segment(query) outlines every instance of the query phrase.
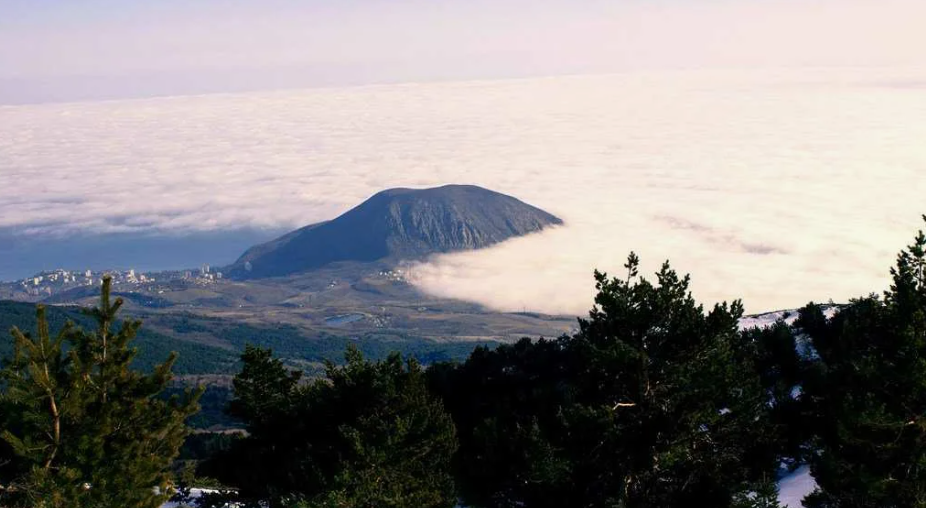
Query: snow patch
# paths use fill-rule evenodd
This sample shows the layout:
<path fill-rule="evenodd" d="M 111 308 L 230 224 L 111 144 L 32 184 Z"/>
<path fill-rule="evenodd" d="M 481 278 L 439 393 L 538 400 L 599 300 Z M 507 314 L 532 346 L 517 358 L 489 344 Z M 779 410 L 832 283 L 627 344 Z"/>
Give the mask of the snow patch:
<path fill-rule="evenodd" d="M 816 488 L 816 484 L 810 473 L 809 466 L 802 466 L 793 472 L 783 477 L 779 482 L 779 495 L 778 499 L 780 504 L 783 508 L 802 508 L 802 499 Z"/>

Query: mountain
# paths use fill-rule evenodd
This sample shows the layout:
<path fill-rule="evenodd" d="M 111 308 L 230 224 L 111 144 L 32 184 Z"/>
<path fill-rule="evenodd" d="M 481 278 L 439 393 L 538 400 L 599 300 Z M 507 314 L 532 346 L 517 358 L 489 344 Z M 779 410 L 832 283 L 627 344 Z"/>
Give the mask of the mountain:
<path fill-rule="evenodd" d="M 510 196 L 472 185 L 448 185 L 440 187 L 423 189 L 396 188 L 382 191 L 335 219 L 307 226 L 247 250 L 228 270 L 232 276 L 243 278 L 280 276 L 311 270 L 334 262 L 351 261 L 367 262 L 384 259 L 416 259 L 435 253 L 480 249 L 511 238 L 539 231 L 548 226 L 563 224 L 559 218 Z"/>

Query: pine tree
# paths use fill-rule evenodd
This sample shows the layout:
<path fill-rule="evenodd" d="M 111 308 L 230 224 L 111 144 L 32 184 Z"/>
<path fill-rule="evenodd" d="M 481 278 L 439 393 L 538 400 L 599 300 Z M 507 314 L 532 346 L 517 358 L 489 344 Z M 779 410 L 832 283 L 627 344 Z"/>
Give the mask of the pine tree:
<path fill-rule="evenodd" d="M 758 483 L 755 491 L 737 493 L 734 498 L 733 508 L 780 508 L 778 497 L 779 491 L 776 482 L 769 480 L 765 480 Z"/>
<path fill-rule="evenodd" d="M 79 418 L 82 410 L 82 381 L 70 373 L 73 358 L 65 354 L 63 347 L 74 333 L 73 324 L 67 323 L 53 339 L 50 334 L 44 306 L 39 305 L 36 312 L 37 334 L 35 338 L 17 328 L 12 329 L 15 351 L 13 359 L 2 372 L 4 389 L 2 396 L 5 408 L 2 438 L 12 453 L 9 459 L 13 466 L 8 482 L 0 492 L 0 499 L 23 506 L 47 507 L 66 506 L 68 501 L 80 497 L 83 492 L 79 479 L 79 472 L 66 465 L 59 465 L 60 459 L 64 454 L 62 450 L 67 434 L 62 432 L 72 418 Z"/>
<path fill-rule="evenodd" d="M 802 310 L 797 326 L 808 335 L 818 356 L 806 373 L 802 398 L 808 409 L 807 425 L 814 430 L 809 464 L 819 488 L 805 500 L 805 506 L 816 508 L 859 508 L 926 507 L 926 237 L 921 230 L 912 245 L 898 255 L 896 266 L 891 270 L 892 284 L 883 299 L 873 296 L 854 300 L 829 320 L 818 306 L 811 305 Z"/>
<path fill-rule="evenodd" d="M 617 506 L 636 507 L 730 506 L 736 493 L 751 490 L 755 481 L 772 474 L 778 463 L 768 456 L 750 456 L 756 437 L 762 435 L 768 420 L 768 397 L 756 370 L 754 348 L 737 330 L 742 311 L 740 302 L 716 305 L 708 313 L 690 296 L 688 276 L 680 277 L 666 262 L 656 275 L 656 285 L 637 275 L 639 259 L 632 253 L 627 261 L 627 279 L 611 278 L 596 272 L 598 294 L 588 320 L 580 320 L 580 330 L 570 345 L 577 353 L 576 363 L 582 367 L 577 378 L 584 400 L 564 416 L 572 434 L 583 437 L 575 444 L 588 450 L 586 477 L 579 482 L 589 499 L 585 506 Z"/>
<path fill-rule="evenodd" d="M 460 445 L 453 462 L 457 488 L 465 505 L 483 507 L 543 507 L 572 506 L 575 499 L 572 477 L 576 456 L 586 451 L 577 449 L 575 455 L 565 448 L 565 438 L 561 420 L 562 411 L 575 403 L 576 394 L 570 357 L 564 348 L 566 340 L 532 340 L 525 338 L 512 345 L 501 345 L 493 350 L 483 347 L 476 348 L 463 365 L 433 364 L 428 371 L 432 390 L 440 395 L 453 417 Z"/>
<path fill-rule="evenodd" d="M 123 303 L 121 299 L 111 300 L 111 278 L 103 280 L 100 305 L 87 311 L 97 322 L 96 331 L 86 332 L 68 325 L 52 340 L 41 307 L 38 311 L 38 335 L 35 339 L 15 329 L 16 357 L 4 371 L 5 388 L 2 395 L 18 418 L 8 422 L 2 438 L 13 447 L 24 475 L 16 480 L 11 495 L 19 505 L 46 508 L 116 506 L 130 508 L 157 508 L 168 496 L 171 475 L 168 468 L 188 431 L 183 421 L 198 409 L 197 400 L 201 392 L 188 391 L 183 398 L 176 397 L 166 400 L 159 397 L 170 381 L 174 354 L 148 375 L 131 369 L 131 362 L 137 351 L 129 346 L 141 324 L 138 320 L 117 323 L 117 314 Z"/>
<path fill-rule="evenodd" d="M 337 436 L 343 447 L 340 453 L 342 460 L 327 492 L 314 501 L 318 507 L 346 508 L 449 508 L 455 505 L 454 487 L 450 472 L 450 459 L 456 447 L 455 430 L 441 403 L 429 393 L 422 368 L 413 358 L 404 362 L 396 352 L 381 362 L 366 362 L 356 348 L 350 348 L 346 355 L 347 364 L 341 368 L 328 363 L 326 375 L 329 383 L 315 383 L 309 398 L 327 414 L 340 415 Z"/>
<path fill-rule="evenodd" d="M 313 489 L 317 477 L 314 471 L 304 473 L 300 465 L 306 461 L 306 457 L 294 452 L 304 440 L 302 423 L 295 419 L 296 406 L 302 398 L 300 383 L 302 372 L 288 369 L 280 359 L 274 357 L 272 350 L 247 345 L 241 356 L 242 370 L 233 378 L 234 396 L 226 412 L 244 422 L 248 434 L 246 438 L 236 440 L 229 449 L 221 451 L 202 463 L 197 470 L 198 475 L 218 478 L 224 484 L 234 486 L 238 492 L 232 497 L 237 501 L 251 502 L 247 506 L 259 506 L 260 501 L 269 500 L 276 506 L 291 493 L 299 489 Z M 223 506 L 233 498 L 218 494 L 205 506 Z"/>
<path fill-rule="evenodd" d="M 776 430 L 770 425 L 770 395 L 759 372 L 757 343 L 737 329 L 742 310 L 740 303 L 718 305 L 708 312 L 695 302 L 688 289 L 689 281 L 664 264 L 653 283 L 638 275 L 639 259 L 633 253 L 628 257 L 626 278 L 610 278 L 596 271 L 596 304 L 576 335 L 553 341 L 525 341 L 490 352 L 478 349 L 458 370 L 435 369 L 432 381 L 451 409 L 460 435 L 461 448 L 456 463 L 465 503 L 478 506 L 504 508 L 519 506 L 544 507 L 574 506 L 610 508 L 666 508 L 696 506 L 729 507 L 774 475 L 778 462 Z"/>
<path fill-rule="evenodd" d="M 414 360 L 403 361 L 397 353 L 380 362 L 366 361 L 356 348 L 348 348 L 345 366 L 327 365 L 325 379 L 298 386 L 299 374 L 289 371 L 267 351 L 249 347 L 243 356 L 245 365 L 235 380 L 236 398 L 231 408 L 248 422 L 248 437 L 235 442 L 231 450 L 204 465 L 202 471 L 240 489 L 235 499 L 257 507 L 262 502 L 271 507 L 354 508 L 450 508 L 455 502 L 449 461 L 456 446 L 453 424 L 439 400 L 429 393 L 423 370 Z"/>
<path fill-rule="evenodd" d="M 272 422 L 275 416 L 291 409 L 290 405 L 295 401 L 294 394 L 302 376 L 302 372 L 288 370 L 280 359 L 274 358 L 271 350 L 247 345 L 241 356 L 242 370 L 233 380 L 235 398 L 231 402 L 228 409 L 230 415 L 240 419 L 252 429 Z"/>

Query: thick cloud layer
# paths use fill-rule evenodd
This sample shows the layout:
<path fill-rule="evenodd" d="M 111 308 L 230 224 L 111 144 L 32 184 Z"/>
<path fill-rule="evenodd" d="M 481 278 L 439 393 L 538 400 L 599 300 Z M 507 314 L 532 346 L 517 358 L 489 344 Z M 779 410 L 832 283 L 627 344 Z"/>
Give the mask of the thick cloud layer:
<path fill-rule="evenodd" d="M 477 300 L 501 309 L 583 313 L 591 305 L 593 267 L 617 274 L 630 249 L 641 253 L 647 273 L 668 257 L 680 271 L 692 272 L 696 297 L 707 302 L 742 297 L 752 311 L 797 306 L 809 300 L 844 299 L 884 287 L 893 256 L 919 227 L 926 181 L 926 73 L 910 69 L 817 71 L 805 69 L 785 72 L 668 72 L 483 82 L 385 86 L 85 103 L 0 107 L 0 227 L 39 236 L 124 232 L 187 232 L 252 228 L 296 227 L 335 216 L 385 187 L 472 183 L 513 195 L 563 217 L 567 226 L 480 252 L 442 256 L 412 270 L 417 285 L 434 293 Z"/>

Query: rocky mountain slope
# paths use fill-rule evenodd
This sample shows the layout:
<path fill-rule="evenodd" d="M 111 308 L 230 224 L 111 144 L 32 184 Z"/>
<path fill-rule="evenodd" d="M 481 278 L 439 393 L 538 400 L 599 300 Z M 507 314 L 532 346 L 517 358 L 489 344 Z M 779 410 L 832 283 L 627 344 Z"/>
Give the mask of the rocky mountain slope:
<path fill-rule="evenodd" d="M 546 227 L 563 223 L 559 218 L 510 196 L 472 185 L 449 185 L 435 188 L 421 189 L 396 188 L 379 192 L 358 206 L 332 220 L 307 226 L 264 244 L 249 249 L 227 270 L 233 277 L 244 278 L 280 276 L 307 271 L 338 261 L 373 261 L 386 258 L 401 259 L 416 259 L 430 254 L 484 248 L 511 238 L 539 231 Z"/>

